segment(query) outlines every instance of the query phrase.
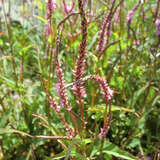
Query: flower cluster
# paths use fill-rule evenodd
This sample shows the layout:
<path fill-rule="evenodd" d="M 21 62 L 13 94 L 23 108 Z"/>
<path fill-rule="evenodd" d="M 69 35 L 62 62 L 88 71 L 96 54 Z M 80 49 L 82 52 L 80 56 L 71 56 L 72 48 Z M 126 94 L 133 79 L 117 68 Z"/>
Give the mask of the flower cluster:
<path fill-rule="evenodd" d="M 42 76 L 42 78 L 43 84 L 46 95 L 49 102 L 52 108 L 53 109 L 57 111 L 59 111 L 60 107 L 59 109 L 58 105 L 54 99 L 50 96 L 48 91 L 46 82 L 43 78 Z"/>
<path fill-rule="evenodd" d="M 103 92 L 103 95 L 106 102 L 107 102 L 112 99 L 113 95 L 113 90 L 112 90 L 109 88 L 107 83 L 104 78 L 97 75 L 91 77 L 98 83 L 100 87 Z"/>
<path fill-rule="evenodd" d="M 47 21 L 46 30 L 46 35 L 49 36 L 52 31 L 51 24 L 51 17 L 53 12 L 56 7 L 57 9 L 57 5 L 55 1 L 53 0 L 46 0 L 46 10 L 47 14 L 46 17 Z"/>
<path fill-rule="evenodd" d="M 74 136 L 74 131 L 70 128 L 68 124 L 63 117 L 60 112 L 60 108 L 56 102 L 53 97 L 50 96 L 48 91 L 46 82 L 43 78 L 42 76 L 42 79 L 44 88 L 48 101 L 50 104 L 53 110 L 54 109 L 55 110 L 61 121 L 64 125 L 66 129 L 66 131 L 67 131 L 70 138 L 73 138 Z"/>
<path fill-rule="evenodd" d="M 103 128 L 101 128 L 101 130 L 98 136 L 99 138 L 104 137 L 105 137 L 109 129 L 110 124 L 111 120 L 111 114 L 110 114 L 107 120 L 104 124 Z"/>
<path fill-rule="evenodd" d="M 85 61 L 86 61 L 84 56 L 83 55 L 79 55 L 77 65 L 76 63 L 76 68 L 74 72 L 75 81 L 77 81 L 82 77 L 83 73 L 82 71 L 85 65 Z M 73 86 L 73 90 L 76 92 L 74 92 L 76 96 L 80 98 L 81 99 L 85 93 L 85 92 L 82 86 L 83 84 L 83 82 L 76 84 Z"/>
<path fill-rule="evenodd" d="M 57 114 L 59 117 L 61 121 L 64 125 L 66 129 L 67 133 L 68 131 L 69 138 L 73 138 L 74 137 L 74 133 L 75 133 L 73 129 L 69 127 L 68 123 L 66 121 L 59 111 L 58 110 Z"/>
<path fill-rule="evenodd" d="M 54 10 L 57 6 L 56 2 L 53 0 L 46 0 L 46 6 L 47 18 L 46 16 L 47 20 L 50 19 Z"/>
<path fill-rule="evenodd" d="M 113 90 L 112 90 L 109 88 L 107 83 L 103 77 L 100 77 L 96 75 L 91 77 L 93 78 L 91 79 L 93 79 L 98 83 L 100 87 L 103 92 L 103 94 L 106 104 L 112 99 L 113 95 Z M 108 131 L 110 125 L 111 119 L 111 107 L 110 110 L 109 116 L 106 122 L 104 122 L 104 125 L 102 129 L 101 127 L 101 130 L 98 136 L 100 138 L 105 136 Z"/>
<path fill-rule="evenodd" d="M 100 87 L 103 92 L 103 94 L 106 104 L 112 99 L 113 95 L 113 90 L 112 90 L 109 88 L 107 83 L 103 77 L 100 77 L 96 75 L 91 77 L 98 83 Z M 98 136 L 100 138 L 105 136 L 108 131 L 110 125 L 111 119 L 112 118 L 111 115 L 111 107 L 110 109 L 107 121 L 105 122 L 104 123 L 103 129 L 102 127 L 101 130 Z"/>
<path fill-rule="evenodd" d="M 132 20 L 134 13 L 137 9 L 139 5 L 139 3 L 129 11 L 127 15 L 127 25 L 130 25 L 132 22 Z"/>
<path fill-rule="evenodd" d="M 106 32 L 106 27 L 107 29 L 106 25 L 107 27 L 108 14 L 103 20 L 100 31 L 100 38 L 97 48 L 98 52 L 101 53 L 104 47 L 104 45 L 107 40 L 105 36 Z"/>
<path fill-rule="evenodd" d="M 74 77 L 74 81 L 72 85 L 73 87 L 74 93 L 78 99 L 78 103 L 80 107 L 81 119 L 83 122 L 83 96 L 85 93 L 85 91 L 83 87 L 84 81 L 91 79 L 95 81 L 99 84 L 101 91 L 102 89 L 104 99 L 107 107 L 108 102 L 112 99 L 113 95 L 113 91 L 109 88 L 107 83 L 105 79 L 104 78 L 97 75 L 83 77 L 83 72 L 85 65 L 86 60 L 85 55 L 86 57 L 87 35 L 87 21 L 85 13 L 83 8 L 84 4 L 82 0 L 78 0 L 79 12 L 79 13 L 81 17 L 81 27 L 82 39 L 80 43 L 79 49 L 79 53 L 74 72 L 73 71 Z M 79 135 L 79 131 L 75 117 L 71 112 L 72 108 L 69 106 L 68 99 L 66 92 L 66 87 L 64 79 L 64 75 L 62 69 L 61 64 L 58 58 L 60 43 L 61 40 L 59 34 L 60 30 L 58 30 L 56 42 L 56 48 L 57 49 L 53 50 L 55 58 L 54 58 L 56 66 L 56 74 L 58 81 L 56 85 L 57 92 L 60 99 L 61 106 L 60 108 L 55 101 L 49 94 L 47 90 L 47 87 L 45 87 L 45 91 L 49 102 L 51 106 L 57 113 L 61 121 L 64 125 L 70 137 L 74 137 L 74 132 L 76 131 Z M 104 19 L 101 27 L 100 42 L 98 46 L 98 49 L 100 52 L 103 51 L 104 45 L 107 40 L 106 38 L 105 40 L 105 33 L 109 38 L 110 34 L 111 20 L 113 16 L 112 11 L 114 4 L 113 5 L 110 12 Z M 48 34 L 52 33 L 51 32 L 51 16 L 56 6 L 53 0 L 47 0 L 47 18 Z M 75 126 L 75 130 L 69 127 L 68 123 L 66 122 L 64 117 L 61 115 L 60 111 L 61 107 L 62 107 L 65 107 L 69 114 L 72 119 Z M 104 125 L 98 137 L 102 137 L 105 136 L 109 127 L 111 119 L 110 115 L 106 122 L 104 122 Z M 65 0 L 63 0 L 63 5 L 65 13 L 68 14 L 73 10 L 75 4 L 73 1 L 70 10 L 66 4 Z M 85 125 L 83 123 L 82 128 L 85 128 Z M 115 3 L 115 0 L 113 0 L 113 3 Z M 45 83 L 44 86 L 46 86 Z"/>
<path fill-rule="evenodd" d="M 109 37 L 110 37 L 111 33 L 111 20 L 114 14 L 113 11 L 114 6 L 115 2 L 115 0 L 113 0 L 112 3 L 112 7 L 110 8 L 110 12 L 105 16 L 101 25 L 100 34 L 100 39 L 97 46 L 98 56 L 98 58 L 101 56 L 104 49 L 104 47 L 106 43 L 107 42 Z"/>
<path fill-rule="evenodd" d="M 118 24 L 118 22 L 120 18 L 120 10 L 117 10 L 114 16 L 114 28 L 116 28 Z"/>
<path fill-rule="evenodd" d="M 73 10 L 75 6 L 75 4 L 72 0 L 72 5 L 70 7 L 66 4 L 65 0 L 63 0 L 63 7 L 66 14 L 70 14 Z"/>
<path fill-rule="evenodd" d="M 83 82 L 83 83 L 88 80 L 90 79 L 94 80 L 99 84 L 100 88 L 103 92 L 103 96 L 105 100 L 106 106 L 111 99 L 112 99 L 113 95 L 113 90 L 109 88 L 107 83 L 105 79 L 104 78 L 97 75 L 90 75 L 92 76 L 87 76 L 75 82 L 70 85 L 66 86 L 68 87 L 72 85 L 78 85 L 78 84 Z M 111 118 L 111 106 L 108 107 L 110 107 L 109 110 L 109 114 L 107 119 L 104 123 L 104 125 L 99 134 L 97 137 L 102 138 L 100 137 L 104 137 L 107 133 L 108 132 L 112 116 Z"/>
<path fill-rule="evenodd" d="M 56 73 L 58 78 L 58 82 L 56 86 L 58 94 L 60 98 L 61 106 L 65 106 L 68 111 L 71 111 L 72 108 L 68 105 L 68 99 L 67 97 L 65 88 L 64 75 L 62 71 L 60 61 L 59 63 L 58 59 L 56 59 Z"/>
<path fill-rule="evenodd" d="M 82 40 L 80 44 L 79 51 L 79 53 L 78 60 L 77 60 L 75 69 L 74 74 L 75 81 L 77 81 L 82 77 L 83 73 L 82 71 L 83 71 L 85 64 L 86 60 L 85 59 L 86 50 L 87 40 L 87 21 L 83 7 L 83 3 L 82 0 L 80 0 L 78 1 L 80 16 L 81 14 L 81 24 L 82 36 Z M 75 95 L 80 99 L 81 99 L 85 92 L 82 86 L 83 83 L 78 83 L 80 84 L 76 84 L 73 88 Z"/>

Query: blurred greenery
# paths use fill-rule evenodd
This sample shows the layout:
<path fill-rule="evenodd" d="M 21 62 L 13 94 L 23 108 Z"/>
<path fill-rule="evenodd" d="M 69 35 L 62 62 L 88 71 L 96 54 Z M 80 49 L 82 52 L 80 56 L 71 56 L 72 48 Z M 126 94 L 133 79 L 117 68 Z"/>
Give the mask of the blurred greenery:
<path fill-rule="evenodd" d="M 60 99 L 56 91 L 57 77 L 55 73 L 55 62 L 52 53 L 56 46 L 57 26 L 67 15 L 63 8 L 62 1 L 56 0 L 57 7 L 54 11 L 51 19 L 53 32 L 46 38 L 46 5 L 44 0 L 23 0 L 19 1 L 9 0 L 3 3 L 0 0 L 0 109 L 0 159 L 5 160 L 42 160 L 61 159 L 90 160 L 94 159 L 99 160 L 104 160 L 125 159 L 132 160 L 141 159 L 147 157 L 154 160 L 158 160 L 160 151 L 160 60 L 159 62 L 160 52 L 155 22 L 157 17 L 156 10 L 159 14 L 159 1 L 151 0 L 140 0 L 139 5 L 133 16 L 132 22 L 129 27 L 126 23 L 127 13 L 139 2 L 135 0 L 126 1 L 122 0 L 115 0 L 116 11 L 111 20 L 111 32 L 105 45 L 106 47 L 101 57 L 98 57 L 97 45 L 99 41 L 99 35 L 103 18 L 109 13 L 113 1 L 107 0 L 98 0 L 100 1 L 87 0 L 84 6 L 88 22 L 88 33 L 86 63 L 84 73 L 86 75 L 93 75 L 97 74 L 106 79 L 109 85 L 114 91 L 114 95 L 111 102 L 112 119 L 108 133 L 105 138 L 94 138 L 103 126 L 105 111 L 105 105 L 100 93 L 102 92 L 95 83 L 90 80 L 85 83 L 84 108 L 84 113 L 86 125 L 86 131 L 82 137 L 77 136 L 72 140 L 47 138 L 42 136 L 66 136 L 65 126 L 61 122 L 55 111 L 49 105 L 43 85 L 41 75 L 46 81 L 49 92 L 56 100 L 60 106 Z M 78 55 L 79 45 L 81 41 L 80 18 L 78 14 L 72 16 L 64 23 L 61 35 L 61 41 L 59 57 L 61 62 L 65 80 L 67 84 L 73 82 L 73 73 Z M 79 109 L 76 98 L 73 93 L 72 89 L 68 87 L 67 92 L 68 100 L 73 109 L 79 128 L 81 124 Z M 68 114 L 64 108 L 61 109 L 62 115 L 72 128 L 74 127 Z M 74 1 L 75 5 L 73 12 L 78 12 L 78 1 Z M 71 5 L 71 1 L 66 1 L 68 5 Z"/>

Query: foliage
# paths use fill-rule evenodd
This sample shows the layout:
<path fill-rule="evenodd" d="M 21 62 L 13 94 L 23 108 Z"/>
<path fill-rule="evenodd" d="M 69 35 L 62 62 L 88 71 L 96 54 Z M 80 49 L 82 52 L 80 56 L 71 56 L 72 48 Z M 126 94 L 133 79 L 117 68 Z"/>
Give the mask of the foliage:
<path fill-rule="evenodd" d="M 120 0 L 104 0 L 94 1 L 90 0 L 84 1 L 47 0 L 47 1 L 38 0 L 6 1 L 1 0 L 0 12 L 1 16 L 0 21 L 0 112 L 0 159 L 29 160 L 33 160 L 38 159 L 43 160 L 62 159 L 89 160 L 94 159 L 99 160 L 126 159 L 130 160 L 143 159 L 147 157 L 155 160 L 159 158 L 160 150 L 160 112 L 159 108 L 160 102 L 160 62 L 158 61 L 160 54 L 159 46 L 160 44 L 160 23 L 159 0 L 132 0 L 128 1 Z"/>

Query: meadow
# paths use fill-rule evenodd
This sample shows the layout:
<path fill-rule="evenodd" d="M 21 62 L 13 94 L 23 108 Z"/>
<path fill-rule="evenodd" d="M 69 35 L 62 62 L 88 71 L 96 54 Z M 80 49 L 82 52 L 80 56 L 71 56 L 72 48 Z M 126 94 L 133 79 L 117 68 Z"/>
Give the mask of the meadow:
<path fill-rule="evenodd" d="M 44 0 L 0 0 L 0 160 L 95 160 L 160 160 L 160 48 L 160 0 Z"/>

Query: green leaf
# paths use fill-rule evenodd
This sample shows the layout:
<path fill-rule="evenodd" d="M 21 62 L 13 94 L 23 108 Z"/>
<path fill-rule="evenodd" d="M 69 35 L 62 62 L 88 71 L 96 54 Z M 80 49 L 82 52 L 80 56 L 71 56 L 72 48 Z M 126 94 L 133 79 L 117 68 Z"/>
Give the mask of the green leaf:
<path fill-rule="evenodd" d="M 3 44 L 3 40 L 0 40 L 0 46 L 4 45 Z"/>
<path fill-rule="evenodd" d="M 73 146 L 82 140 L 78 139 L 80 138 L 76 139 L 78 138 L 74 139 L 73 139 L 71 143 L 69 145 L 68 150 L 66 155 L 65 160 L 68 160 L 71 153 L 74 148 Z"/>
<path fill-rule="evenodd" d="M 93 46 L 96 41 L 98 36 L 98 32 L 97 32 L 92 39 L 91 43 L 88 45 L 87 50 L 90 50 Z"/>
<path fill-rule="evenodd" d="M 4 70 L 6 74 L 9 74 L 9 72 L 7 60 L 5 57 L 3 60 L 3 64 Z"/>
<path fill-rule="evenodd" d="M 103 151 L 101 152 L 117 157 L 118 158 L 122 158 L 128 160 L 137 160 L 139 159 L 129 153 L 121 149 L 117 146 L 111 143 L 112 142 L 105 141 L 104 144 Z"/>
<path fill-rule="evenodd" d="M 149 113 L 153 110 L 153 108 L 149 108 L 149 109 L 145 111 L 145 112 L 141 118 L 138 122 L 138 127 L 137 128 L 141 129 L 143 132 L 146 124 L 146 121 Z"/>
<path fill-rule="evenodd" d="M 132 110 L 128 108 L 119 106 L 111 105 L 111 110 L 112 112 L 116 111 L 120 111 L 129 112 L 135 114 L 138 118 L 139 116 L 139 114 Z M 99 105 L 101 106 L 92 107 L 87 110 L 90 112 L 100 112 L 104 113 L 105 109 L 105 105 Z"/>
<path fill-rule="evenodd" d="M 118 86 L 121 91 L 123 89 L 124 79 L 124 78 L 120 76 L 118 77 L 117 78 Z"/>
<path fill-rule="evenodd" d="M 22 88 L 24 87 L 19 85 L 18 87 L 17 87 L 14 81 L 9 79 L 10 78 L 6 77 L 0 75 L 0 81 L 3 81 L 6 85 L 10 87 L 14 90 L 17 91 L 18 90 L 20 92 L 25 92 L 25 88 Z"/>
<path fill-rule="evenodd" d="M 0 78 L 5 81 L 9 83 L 10 84 L 15 85 L 14 81 L 11 80 L 5 77 L 0 75 Z"/>
<path fill-rule="evenodd" d="M 1 116 L 0 121 L 0 127 L 4 127 L 5 126 L 7 121 L 11 114 L 11 109 L 13 108 L 11 108 Z"/>
<path fill-rule="evenodd" d="M 81 154 L 76 152 L 75 153 L 71 153 L 71 155 L 75 157 L 75 159 L 80 160 L 88 160 L 88 158 L 87 158 Z"/>
<path fill-rule="evenodd" d="M 32 16 L 40 20 L 45 23 L 48 21 L 42 17 L 35 15 Z"/>
<path fill-rule="evenodd" d="M 144 92 L 147 88 L 148 88 L 149 84 L 148 82 L 146 85 L 141 88 L 136 92 L 135 92 L 133 96 L 133 100 L 131 106 L 132 107 L 134 107 L 135 103 L 136 105 L 137 100 Z"/>
<path fill-rule="evenodd" d="M 21 56 L 27 52 L 31 47 L 33 47 L 32 43 L 31 45 L 29 45 L 23 48 L 22 49 L 20 52 L 20 54 Z"/>
<path fill-rule="evenodd" d="M 86 144 L 93 142 L 92 141 L 92 139 L 88 139 L 90 138 L 86 139 L 81 140 Z"/>
<path fill-rule="evenodd" d="M 136 138 L 133 138 L 130 143 L 129 143 L 127 147 L 130 148 L 135 148 L 136 146 L 140 145 L 140 139 Z"/>
<path fill-rule="evenodd" d="M 160 95 L 156 96 L 152 103 L 152 107 L 153 106 L 160 100 L 160 96 L 158 96 Z"/>
<path fill-rule="evenodd" d="M 81 154 L 76 151 L 75 145 L 78 143 L 82 142 L 83 141 L 79 138 L 74 138 L 76 139 L 73 139 L 70 143 L 68 147 L 68 150 L 64 150 L 64 151 L 58 154 L 55 154 L 57 155 L 50 157 L 52 158 L 47 158 L 47 160 L 55 160 L 63 158 L 65 158 L 65 160 L 68 160 L 70 156 L 78 158 L 80 160 L 87 160 L 87 158 Z M 90 143 L 91 141 L 91 139 L 84 139 L 83 142 L 86 143 Z"/>
<path fill-rule="evenodd" d="M 96 55 L 92 54 L 91 55 L 96 63 L 98 62 L 98 57 Z"/>

